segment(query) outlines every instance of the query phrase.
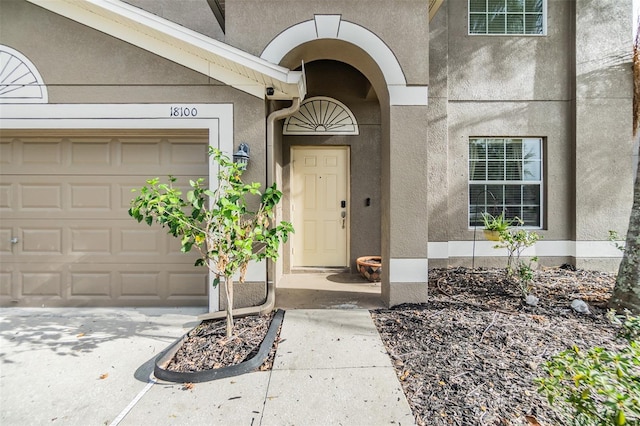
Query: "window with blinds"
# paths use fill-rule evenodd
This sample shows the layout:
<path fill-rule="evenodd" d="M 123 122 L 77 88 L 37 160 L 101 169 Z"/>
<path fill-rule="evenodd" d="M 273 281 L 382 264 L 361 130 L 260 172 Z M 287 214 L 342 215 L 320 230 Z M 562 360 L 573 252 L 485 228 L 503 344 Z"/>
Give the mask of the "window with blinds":
<path fill-rule="evenodd" d="M 471 227 L 483 225 L 481 213 L 486 212 L 496 216 L 503 212 L 508 219 L 519 218 L 524 221 L 524 226 L 542 228 L 543 183 L 542 138 L 471 138 L 469 145 L 469 223 Z"/>
<path fill-rule="evenodd" d="M 469 0 L 469 34 L 522 35 L 545 35 L 545 0 Z"/>

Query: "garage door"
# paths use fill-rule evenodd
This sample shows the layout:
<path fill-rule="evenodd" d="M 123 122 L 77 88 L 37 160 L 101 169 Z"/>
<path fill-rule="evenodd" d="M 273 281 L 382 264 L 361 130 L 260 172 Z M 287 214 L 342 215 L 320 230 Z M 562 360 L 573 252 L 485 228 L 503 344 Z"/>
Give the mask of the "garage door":
<path fill-rule="evenodd" d="M 140 224 L 128 216 L 127 210 L 134 195 L 130 190 L 143 186 L 147 178 L 173 175 L 183 184 L 196 177 L 207 176 L 207 133 L 202 131 L 116 131 L 112 130 L 66 133 L 56 131 L 14 132 L 3 130 L 0 139 L 0 301 L 3 306 L 153 306 L 204 305 L 207 299 L 206 270 L 192 266 L 196 257 L 180 253 L 180 243 L 159 227 Z"/>

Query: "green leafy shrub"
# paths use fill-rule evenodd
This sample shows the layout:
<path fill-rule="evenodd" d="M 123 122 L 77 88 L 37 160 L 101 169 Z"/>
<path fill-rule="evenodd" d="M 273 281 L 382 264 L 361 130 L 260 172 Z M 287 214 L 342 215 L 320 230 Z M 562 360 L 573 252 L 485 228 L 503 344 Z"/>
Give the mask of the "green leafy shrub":
<path fill-rule="evenodd" d="M 622 326 L 619 336 L 625 339 L 627 344 L 619 350 L 608 350 L 601 347 L 597 347 L 584 351 L 576 347 L 559 353 L 543 366 L 547 376 L 535 380 L 539 386 L 538 392 L 547 397 L 550 404 L 565 420 L 567 425 L 580 426 L 603 425 L 640 425 L 640 346 L 638 340 L 640 333 L 640 318 L 630 316 L 628 312 L 622 319 L 612 314 L 611 318 Z"/>

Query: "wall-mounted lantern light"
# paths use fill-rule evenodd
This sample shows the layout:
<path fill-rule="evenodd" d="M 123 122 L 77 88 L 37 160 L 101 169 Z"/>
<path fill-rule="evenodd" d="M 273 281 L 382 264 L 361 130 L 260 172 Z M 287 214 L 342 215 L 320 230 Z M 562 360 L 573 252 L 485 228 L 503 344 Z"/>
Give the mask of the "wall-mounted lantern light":
<path fill-rule="evenodd" d="M 250 158 L 249 154 L 250 150 L 249 146 L 245 143 L 241 143 L 238 150 L 233 155 L 233 161 L 238 164 L 239 164 L 242 169 L 246 169 L 248 163 Z"/>

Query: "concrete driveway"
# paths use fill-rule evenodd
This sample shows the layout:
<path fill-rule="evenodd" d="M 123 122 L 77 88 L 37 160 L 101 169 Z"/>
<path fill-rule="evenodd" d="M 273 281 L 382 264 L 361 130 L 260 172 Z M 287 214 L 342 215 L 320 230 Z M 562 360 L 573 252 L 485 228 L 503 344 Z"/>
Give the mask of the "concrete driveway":
<path fill-rule="evenodd" d="M 16 426 L 25 425 L 245 425 L 249 426 L 312 425 L 400 425 L 415 424 L 411 411 L 370 314 L 367 309 L 307 309 L 286 311 L 273 369 L 188 386 L 159 381 L 152 376 L 154 357 L 197 324 L 196 317 L 204 309 L 98 309 L 32 309 L 10 308 L 0 311 L 0 424 Z"/>
<path fill-rule="evenodd" d="M 122 411 L 145 387 L 153 370 L 153 359 L 173 341 L 197 324 L 196 316 L 204 312 L 204 308 L 131 309 L 73 308 L 5 308 L 0 313 L 0 423 L 4 425 L 110 425 Z"/>

